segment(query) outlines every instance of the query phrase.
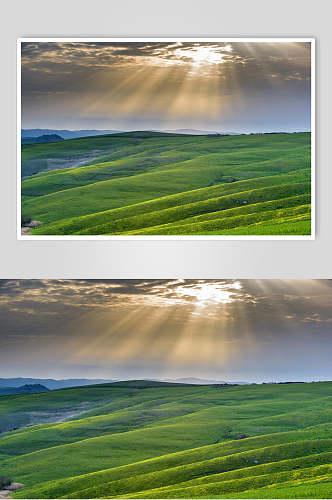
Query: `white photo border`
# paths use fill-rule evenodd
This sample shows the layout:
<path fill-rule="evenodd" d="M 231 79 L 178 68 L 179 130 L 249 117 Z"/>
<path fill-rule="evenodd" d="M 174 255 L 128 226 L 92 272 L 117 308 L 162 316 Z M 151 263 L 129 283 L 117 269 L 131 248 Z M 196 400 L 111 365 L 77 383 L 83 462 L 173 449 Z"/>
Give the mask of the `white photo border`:
<path fill-rule="evenodd" d="M 189 38 L 173 37 L 167 38 L 135 37 L 124 38 L 120 37 L 108 38 L 49 38 L 45 37 L 29 38 L 17 38 L 17 239 L 26 241 L 37 240 L 92 240 L 96 241 L 111 240 L 185 240 L 189 241 L 196 240 L 214 240 L 218 241 L 225 240 L 316 240 L 316 234 L 316 134 L 316 118 L 315 114 L 316 90 L 316 39 L 312 37 L 276 37 L 272 38 L 260 37 L 234 37 L 215 38 L 207 37 Z M 28 42 L 134 42 L 243 42 L 276 43 L 307 42 L 311 43 L 311 235 L 205 235 L 148 235 L 144 236 L 126 235 L 37 235 L 21 234 L 21 44 Z"/>

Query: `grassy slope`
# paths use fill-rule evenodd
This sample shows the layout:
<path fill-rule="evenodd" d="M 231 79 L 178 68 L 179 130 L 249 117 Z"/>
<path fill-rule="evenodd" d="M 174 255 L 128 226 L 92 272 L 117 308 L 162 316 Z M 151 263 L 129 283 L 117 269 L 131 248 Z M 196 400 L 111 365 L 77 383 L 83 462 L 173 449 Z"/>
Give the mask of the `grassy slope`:
<path fill-rule="evenodd" d="M 233 499 L 244 498 L 258 499 L 261 498 L 270 499 L 274 498 L 279 499 L 292 499 L 296 498 L 298 499 L 331 498 L 332 484 L 332 479 L 324 477 L 323 478 L 304 482 L 301 484 L 292 483 L 285 486 L 263 488 L 254 490 L 247 491 L 244 493 L 231 495 Z M 214 498 L 212 495 L 208 498 Z M 224 499 L 228 497 L 220 497 Z"/>
<path fill-rule="evenodd" d="M 23 157 L 30 162 L 60 157 L 71 159 L 89 150 L 100 154 L 91 164 L 69 169 L 60 169 L 41 173 L 24 179 L 22 185 L 22 211 L 43 223 L 33 234 L 127 234 L 134 229 L 143 234 L 205 234 L 208 230 L 214 234 L 223 234 L 233 227 L 246 228 L 252 222 L 245 219 L 234 221 L 238 226 L 224 227 L 222 222 L 224 210 L 238 207 L 243 204 L 260 203 L 288 197 L 297 194 L 295 184 L 301 183 L 300 194 L 310 193 L 310 133 L 214 137 L 155 134 L 147 135 L 130 133 L 71 140 L 59 143 L 31 145 L 25 148 Z M 165 229 L 164 224 L 217 211 L 221 223 L 209 228 L 198 226 L 195 220 L 189 232 L 178 233 L 178 227 Z M 136 214 L 136 209 L 141 216 L 133 227 L 126 214 Z M 300 233 L 310 234 L 310 220 L 306 218 L 305 227 L 300 226 Z M 219 204 L 201 206 L 202 200 L 209 201 L 219 196 Z M 266 213 L 262 220 L 283 220 L 277 213 L 272 219 Z M 253 196 L 255 189 L 263 189 L 257 202 Z M 121 214 L 122 226 L 113 227 L 114 217 L 117 221 Z M 147 212 L 155 212 L 152 225 Z M 228 194 L 233 194 L 231 198 L 220 200 Z M 174 220 L 174 210 L 178 214 Z M 267 189 L 273 185 L 275 190 Z M 264 206 L 259 211 L 264 213 Z"/>
<path fill-rule="evenodd" d="M 139 231 L 143 234 L 148 234 L 151 226 L 155 226 L 156 230 L 160 232 L 159 227 L 163 224 L 186 219 L 197 215 L 214 213 L 223 218 L 225 210 L 241 206 L 248 210 L 250 204 L 255 204 L 258 211 L 262 213 L 266 207 L 261 205 L 268 199 L 284 199 L 294 196 L 298 197 L 310 190 L 310 183 L 306 181 L 305 174 L 293 176 L 271 177 L 235 183 L 208 188 L 204 188 L 178 195 L 172 195 L 149 201 L 82 217 L 71 218 L 41 228 L 34 231 L 37 235 L 45 232 L 49 234 L 98 234 L 120 234 L 125 232 L 129 234 L 134 230 L 139 230 L 143 227 L 147 229 Z M 297 198 L 297 204 L 301 204 L 301 198 Z M 289 183 L 289 177 L 293 182 Z M 300 182 L 294 182 L 295 178 Z M 235 184 L 242 184 L 236 187 Z"/>
<path fill-rule="evenodd" d="M 54 391 L 49 393 L 0 398 L 2 415 L 20 411 L 23 415 L 35 408 L 50 409 L 66 407 L 70 400 L 78 404 L 93 398 L 94 407 L 67 422 L 32 426 L 3 434 L 0 438 L 0 466 L 2 473 L 27 486 L 14 495 L 20 498 L 57 498 L 61 497 L 82 498 L 118 497 L 139 498 L 191 498 L 226 497 L 253 491 L 269 491 L 282 487 L 294 491 L 307 480 L 315 481 L 316 498 L 327 498 L 325 477 L 332 473 L 329 467 L 332 456 L 332 383 L 261 385 L 222 387 L 189 386 L 140 382 L 129 382 Z"/>

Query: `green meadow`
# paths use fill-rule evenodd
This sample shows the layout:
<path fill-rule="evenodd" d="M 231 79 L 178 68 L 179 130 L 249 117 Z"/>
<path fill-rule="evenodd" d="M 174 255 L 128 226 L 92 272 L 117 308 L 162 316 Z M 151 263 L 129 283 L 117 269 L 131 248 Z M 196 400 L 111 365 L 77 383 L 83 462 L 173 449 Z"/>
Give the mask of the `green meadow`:
<path fill-rule="evenodd" d="M 227 386 L 218 385 L 204 386 L 142 381 L 128 381 L 84 387 L 57 390 L 44 393 L 0 397 L 0 474 L 26 486 L 13 494 L 13 498 L 171 498 L 332 498 L 332 382 L 270 384 Z M 72 416 L 61 422 L 69 409 L 73 412 Z"/>
<path fill-rule="evenodd" d="M 310 133 L 237 135 L 233 136 L 199 136 L 150 132 L 129 132 L 69 140 L 53 143 L 22 145 L 22 214 L 43 223 L 29 232 L 38 235 L 284 235 L 311 235 L 311 176 Z"/>

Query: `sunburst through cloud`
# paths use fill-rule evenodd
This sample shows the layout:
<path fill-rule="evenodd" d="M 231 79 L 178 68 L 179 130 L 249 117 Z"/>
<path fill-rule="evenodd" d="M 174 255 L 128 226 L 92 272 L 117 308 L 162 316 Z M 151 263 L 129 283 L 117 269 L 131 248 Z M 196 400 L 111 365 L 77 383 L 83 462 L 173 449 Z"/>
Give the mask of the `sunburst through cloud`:
<path fill-rule="evenodd" d="M 23 42 L 22 48 L 22 128 L 86 128 L 87 123 L 91 127 L 127 130 L 194 127 L 220 131 L 224 129 L 239 132 L 283 129 L 288 130 L 310 130 L 310 66 L 311 50 L 310 43 L 300 42 L 252 42 L 166 41 L 152 42 L 87 42 Z"/>
<path fill-rule="evenodd" d="M 3 374 L 13 375 L 18 364 L 27 376 L 62 376 L 64 372 L 69 377 L 86 374 L 93 377 L 116 378 L 172 378 L 196 375 L 201 377 L 234 380 L 260 381 L 298 379 L 318 379 L 332 376 L 330 370 L 332 314 L 332 286 L 330 280 L 175 280 L 2 280 L 0 295 L 0 316 L 3 327 L 0 337 L 1 363 Z"/>

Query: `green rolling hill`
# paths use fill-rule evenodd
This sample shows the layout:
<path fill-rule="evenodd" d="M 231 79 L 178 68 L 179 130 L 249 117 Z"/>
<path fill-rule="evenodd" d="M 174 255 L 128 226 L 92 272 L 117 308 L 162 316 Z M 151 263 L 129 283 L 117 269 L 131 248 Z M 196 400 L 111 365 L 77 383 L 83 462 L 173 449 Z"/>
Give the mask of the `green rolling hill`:
<path fill-rule="evenodd" d="M 43 223 L 29 232 L 38 235 L 263 235 L 309 235 L 311 231 L 311 212 L 310 203 L 311 181 L 310 133 L 241 135 L 233 136 L 197 136 L 151 132 L 130 132 L 67 140 L 56 143 L 22 145 L 22 214 Z"/>
<path fill-rule="evenodd" d="M 0 474 L 24 484 L 24 488 L 11 495 L 16 498 L 279 498 L 332 498 L 332 382 L 224 386 L 220 385 L 204 386 L 142 381 L 130 381 L 57 390 L 44 393 L 4 396 L 0 396 Z"/>

